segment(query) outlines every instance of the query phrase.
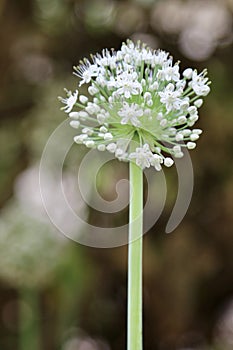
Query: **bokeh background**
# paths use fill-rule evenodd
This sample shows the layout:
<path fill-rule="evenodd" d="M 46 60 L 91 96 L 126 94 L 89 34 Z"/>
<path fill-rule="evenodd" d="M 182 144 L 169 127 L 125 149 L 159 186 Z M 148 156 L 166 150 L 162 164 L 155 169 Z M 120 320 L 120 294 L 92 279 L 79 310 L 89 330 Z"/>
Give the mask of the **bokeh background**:
<path fill-rule="evenodd" d="M 65 119 L 56 96 L 64 94 L 63 87 L 73 89 L 78 82 L 72 74 L 72 68 L 81 58 L 104 48 L 118 48 L 125 39 L 141 40 L 153 47 L 169 51 L 176 60 L 181 60 L 181 68 L 196 67 L 201 70 L 207 66 L 212 84 L 212 91 L 201 111 L 199 125 L 204 131 L 197 149 L 191 153 L 195 175 L 195 186 L 191 205 L 182 223 L 172 234 L 165 235 L 165 227 L 176 197 L 177 181 L 175 168 L 165 172 L 169 191 L 166 206 L 157 223 L 144 238 L 144 350 L 229 350 L 233 349 L 233 182 L 233 83 L 233 29 L 232 25 L 233 5 L 232 0 L 67 0 L 0 0 L 0 176 L 0 350 L 114 350 L 125 349 L 126 338 L 127 248 L 98 249 L 80 245 L 62 236 L 48 219 L 41 203 L 38 182 L 38 167 L 45 143 L 53 131 Z M 115 182 L 128 172 L 126 165 L 114 162 L 105 168 L 98 182 L 103 195 L 108 201 L 115 198 Z M 76 195 L 73 186 L 79 163 L 85 151 L 82 147 L 76 146 L 71 150 L 64 166 L 64 180 L 71 197 Z M 101 226 L 123 219 L 98 213 L 84 204 L 79 204 L 88 220 Z M 56 180 L 48 168 L 47 186 L 51 193 L 51 206 L 56 207 L 57 216 L 65 221 L 63 209 L 56 197 Z M 59 161 L 55 151 L 50 168 Z M 125 220 L 126 210 L 122 214 Z"/>

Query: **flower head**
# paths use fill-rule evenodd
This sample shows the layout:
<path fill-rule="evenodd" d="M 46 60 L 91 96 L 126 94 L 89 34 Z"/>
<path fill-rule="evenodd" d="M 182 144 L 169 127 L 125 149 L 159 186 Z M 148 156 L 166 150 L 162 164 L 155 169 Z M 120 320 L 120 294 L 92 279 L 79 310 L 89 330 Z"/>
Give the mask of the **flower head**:
<path fill-rule="evenodd" d="M 157 171 L 161 170 L 161 163 L 169 167 L 174 163 L 170 156 L 179 158 L 183 156 L 183 148 L 194 149 L 202 129 L 190 129 L 198 119 L 198 109 L 203 103 L 202 96 L 206 96 L 210 90 L 206 69 L 199 75 L 195 69 L 187 68 L 181 75 L 178 62 L 174 64 L 168 53 L 160 50 L 154 51 L 140 42 L 136 44 L 129 40 L 117 51 L 102 50 L 102 54 L 92 55 L 92 62 L 86 59 L 74 68 L 75 73 L 81 80 L 79 85 L 88 84 L 89 96 L 80 95 L 78 100 L 78 90 L 73 93 L 67 90 L 67 98 L 60 98 L 65 105 L 64 110 L 72 118 L 71 126 L 80 129 L 81 133 L 74 138 L 75 142 L 84 144 L 88 147 L 102 151 L 106 150 L 115 154 L 116 158 L 127 161 L 134 160 L 139 167 L 146 168 L 153 166 Z M 131 140 L 138 141 L 138 146 L 134 151 L 130 151 Z"/>

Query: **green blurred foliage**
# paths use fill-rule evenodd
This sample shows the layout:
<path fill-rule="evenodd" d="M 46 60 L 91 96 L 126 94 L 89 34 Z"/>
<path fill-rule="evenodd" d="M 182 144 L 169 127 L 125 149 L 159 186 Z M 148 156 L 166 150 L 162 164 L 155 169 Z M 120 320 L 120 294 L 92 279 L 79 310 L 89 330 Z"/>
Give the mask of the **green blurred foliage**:
<path fill-rule="evenodd" d="M 0 323 L 0 348 L 5 350 L 20 349 L 20 300 L 25 303 L 39 323 L 39 335 L 42 350 L 117 350 L 125 348 L 126 305 L 126 274 L 127 248 L 99 249 L 81 246 L 67 239 L 61 252 L 49 248 L 45 235 L 55 231 L 54 226 L 48 221 L 42 223 L 19 206 L 15 189 L 15 181 L 24 170 L 39 162 L 44 147 L 50 135 L 64 119 L 57 96 L 63 94 L 63 88 L 75 88 L 77 81 L 71 74 L 73 66 L 83 57 L 107 47 L 119 47 L 120 43 L 128 37 L 144 40 L 154 48 L 159 47 L 171 52 L 175 59 L 180 59 L 182 68 L 192 66 L 202 69 L 207 66 L 212 83 L 212 91 L 202 109 L 199 126 L 205 131 L 196 150 L 191 153 L 195 176 L 194 193 L 190 207 L 183 221 L 173 234 L 164 235 L 165 227 L 176 197 L 177 183 L 175 170 L 166 171 L 168 194 L 166 206 L 160 219 L 145 237 L 144 260 L 144 290 L 145 350 L 217 349 L 231 350 L 233 342 L 232 308 L 233 288 L 232 230 L 233 224 L 233 170 L 232 153 L 233 147 L 232 96 L 233 92 L 232 75 L 233 71 L 232 24 L 233 1 L 229 0 L 218 1 L 142 0 L 87 0 L 16 0 L 8 1 L 0 0 L 0 72 L 1 76 L 0 97 L 0 192 L 1 222 Z M 115 185 L 120 178 L 127 176 L 127 166 L 114 161 L 105 166 L 98 175 L 97 181 L 100 192 L 106 200 L 114 200 L 116 195 Z M 125 222 L 127 218 L 127 208 L 116 216 L 99 213 L 88 207 L 90 222 L 104 226 Z M 74 174 L 86 150 L 75 145 L 66 158 L 65 169 Z M 37 238 L 37 255 L 23 242 L 26 236 Z M 29 271 L 34 282 L 37 275 L 42 276 L 43 283 L 30 282 L 26 276 Z M 35 309 L 28 296 L 32 292 L 39 306 Z M 54 152 L 53 159 L 54 164 L 58 163 L 59 152 Z M 47 265 L 49 274 L 42 274 L 42 267 Z M 30 255 L 20 253 L 28 248 Z"/>

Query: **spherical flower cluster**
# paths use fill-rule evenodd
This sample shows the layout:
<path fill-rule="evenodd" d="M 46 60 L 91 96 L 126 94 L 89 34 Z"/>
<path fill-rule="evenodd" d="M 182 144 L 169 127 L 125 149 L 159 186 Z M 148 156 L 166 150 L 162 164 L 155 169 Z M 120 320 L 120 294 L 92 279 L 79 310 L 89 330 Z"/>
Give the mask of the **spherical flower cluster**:
<path fill-rule="evenodd" d="M 10 285 L 14 287 L 37 288 L 41 289 L 46 287 L 52 283 L 59 270 L 60 266 L 66 261 L 69 250 L 69 241 L 57 233 L 56 228 L 52 226 L 50 221 L 46 214 L 41 197 L 38 174 L 39 172 L 39 164 L 29 167 L 17 177 L 14 187 L 14 195 L 10 201 L 4 207 L 1 212 L 0 219 L 0 280 L 4 280 Z M 47 206 L 51 206 L 55 207 L 56 215 L 64 221 L 65 215 L 64 209 L 57 190 L 59 183 L 51 169 L 47 169 L 46 176 L 46 183 L 44 180 L 42 185 L 46 186 L 47 200 Z M 70 184 L 74 182 L 69 173 L 65 171 L 64 176 L 64 188 L 71 199 L 71 191 Z M 73 229 L 77 233 L 77 226 L 73 225 Z M 80 232 L 81 226 L 78 229 Z"/>
<path fill-rule="evenodd" d="M 57 238 L 54 232 L 52 233 L 49 225 L 37 220 L 26 214 L 16 202 L 12 202 L 11 204 L 5 207 L 1 215 L 0 230 L 0 262 L 1 266 L 0 275 L 0 279 L 15 287 L 25 287 L 29 288 L 34 287 L 39 288 L 43 288 L 51 283 L 55 274 L 58 271 L 59 265 L 64 257 L 63 253 L 65 246 L 63 242 Z"/>
<path fill-rule="evenodd" d="M 203 131 L 199 129 L 191 129 L 198 119 L 198 109 L 203 103 L 202 97 L 207 95 L 210 90 L 206 69 L 199 75 L 196 70 L 188 68 L 181 74 L 179 70 L 179 63 L 174 63 L 168 53 L 160 50 L 155 51 L 140 43 L 135 44 L 129 40 L 117 51 L 103 50 L 102 54 L 92 55 L 92 62 L 86 59 L 80 62 L 80 65 L 74 68 L 74 74 L 81 79 L 79 86 L 87 83 L 89 96 L 79 95 L 78 90 L 73 93 L 67 90 L 67 98 L 59 98 L 66 105 L 62 107 L 72 120 L 70 124 L 81 131 L 74 139 L 76 143 L 85 145 L 90 148 L 95 148 L 101 151 L 108 151 L 115 154 L 116 158 L 127 161 L 133 160 L 143 169 L 152 166 L 159 171 L 162 164 L 169 167 L 174 163 L 172 157 L 178 158 L 182 157 L 184 148 L 191 149 L 195 148 L 197 139 Z M 138 143 L 138 147 L 132 150 L 132 140 Z"/>

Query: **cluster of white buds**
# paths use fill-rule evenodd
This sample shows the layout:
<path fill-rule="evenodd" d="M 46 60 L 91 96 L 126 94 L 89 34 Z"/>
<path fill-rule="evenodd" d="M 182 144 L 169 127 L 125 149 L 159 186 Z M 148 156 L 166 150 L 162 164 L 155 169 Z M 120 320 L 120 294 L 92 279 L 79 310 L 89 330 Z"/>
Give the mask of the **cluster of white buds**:
<path fill-rule="evenodd" d="M 210 90 L 206 69 L 199 75 L 195 69 L 187 68 L 181 75 L 179 71 L 179 63 L 174 63 L 169 53 L 159 50 L 155 51 L 140 43 L 135 44 L 129 40 L 117 51 L 103 50 L 102 54 L 92 56 L 92 63 L 87 59 L 82 60 L 79 66 L 74 68 L 74 74 L 81 78 L 79 85 L 88 84 L 88 90 L 89 96 L 79 95 L 78 90 L 73 93 L 67 90 L 67 98 L 59 98 L 66 105 L 62 108 L 72 119 L 71 126 L 82 131 L 74 138 L 75 142 L 102 151 L 106 150 L 115 154 L 116 158 L 127 161 L 134 160 L 136 164 L 144 169 L 152 166 L 159 171 L 162 164 L 169 167 L 174 163 L 173 157 L 178 158 L 182 157 L 184 148 L 192 149 L 196 146 L 195 142 L 203 131 L 199 129 L 191 129 L 198 119 L 198 109 L 203 103 L 202 96 L 206 96 Z M 132 139 L 138 143 L 138 147 L 132 150 L 131 143 Z"/>

